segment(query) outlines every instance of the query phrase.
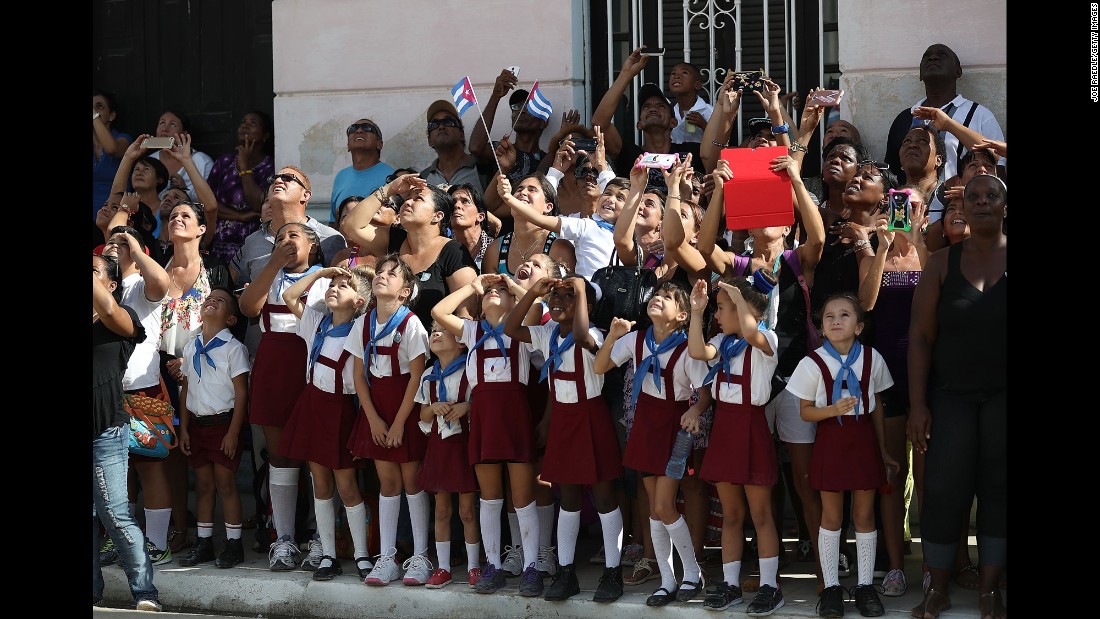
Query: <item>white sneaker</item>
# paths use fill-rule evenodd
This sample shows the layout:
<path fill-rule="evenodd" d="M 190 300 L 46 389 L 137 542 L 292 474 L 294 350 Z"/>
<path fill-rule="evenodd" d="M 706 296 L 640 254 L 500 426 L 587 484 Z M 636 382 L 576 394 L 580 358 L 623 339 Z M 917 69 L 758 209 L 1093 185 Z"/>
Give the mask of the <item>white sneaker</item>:
<path fill-rule="evenodd" d="M 315 571 L 319 567 L 324 554 L 322 544 L 318 536 L 315 535 L 308 543 L 308 547 L 307 556 L 301 565 L 302 569 L 308 571 Z"/>
<path fill-rule="evenodd" d="M 400 569 L 395 562 L 396 548 L 391 548 L 389 553 L 381 555 L 369 574 L 364 580 L 364 583 L 371 586 L 383 586 L 400 578 L 401 574 Z"/>
<path fill-rule="evenodd" d="M 160 601 L 154 598 L 140 599 L 136 604 L 136 611 L 155 612 L 160 612 L 162 608 Z"/>
<path fill-rule="evenodd" d="M 540 547 L 537 558 L 536 566 L 540 573 L 544 577 L 554 577 L 558 570 L 558 561 L 554 551 L 555 547 Z"/>
<path fill-rule="evenodd" d="M 422 555 L 414 555 L 403 563 L 402 569 L 406 570 L 403 580 L 404 585 L 412 586 L 416 586 L 425 584 L 431 576 L 434 570 L 432 562 L 426 557 Z"/>
<path fill-rule="evenodd" d="M 507 545 L 505 548 L 505 554 L 503 559 L 501 568 L 507 577 L 518 577 L 524 571 L 524 566 L 522 550 L 522 546 L 515 546 Z"/>
<path fill-rule="evenodd" d="M 295 569 L 297 565 L 297 558 L 301 553 L 290 536 L 283 536 L 271 544 L 269 551 L 269 563 L 271 571 L 290 571 Z"/>

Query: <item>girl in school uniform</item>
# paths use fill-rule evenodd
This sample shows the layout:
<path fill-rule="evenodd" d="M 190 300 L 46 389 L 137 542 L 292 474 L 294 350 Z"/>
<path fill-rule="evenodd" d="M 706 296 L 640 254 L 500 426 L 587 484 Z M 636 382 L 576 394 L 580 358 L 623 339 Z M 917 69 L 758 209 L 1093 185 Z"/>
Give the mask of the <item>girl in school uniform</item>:
<path fill-rule="evenodd" d="M 345 509 L 353 542 L 355 562 L 360 578 L 365 578 L 373 566 L 368 557 L 365 504 L 359 490 L 356 473 L 357 464 L 346 446 L 358 412 L 355 403 L 354 368 L 345 344 L 356 318 L 365 312 L 370 289 L 367 270 L 363 267 L 345 268 L 329 267 L 307 274 L 282 293 L 288 309 L 299 319 L 297 335 L 304 340 L 308 351 L 307 366 L 307 384 L 286 424 L 279 447 L 280 452 L 297 461 L 308 461 L 313 482 L 315 514 L 322 556 L 313 574 L 313 580 L 325 581 L 343 573 L 336 555 L 336 516 L 333 500 L 334 489 L 338 491 Z M 301 303 L 301 297 L 320 278 L 327 278 L 329 283 L 324 299 L 325 309 L 320 311 Z"/>
<path fill-rule="evenodd" d="M 837 294 L 827 298 L 822 310 L 823 335 L 827 341 L 800 361 L 786 388 L 800 400 L 802 419 L 818 423 L 810 476 L 811 486 L 820 492 L 822 503 L 821 526 L 818 539 L 821 569 L 825 587 L 820 596 L 818 611 L 822 617 L 843 617 L 843 600 L 837 571 L 844 491 L 852 491 L 852 519 L 856 532 L 858 585 L 851 591 L 862 616 L 880 616 L 885 612 L 872 583 L 877 540 L 874 517 L 875 491 L 887 482 L 887 469 L 898 471 L 898 464 L 886 451 L 884 439 L 884 417 L 880 394 L 894 384 L 883 356 L 872 348 L 863 346 L 857 338 L 864 328 L 864 313 L 858 300 L 849 294 Z"/>
<path fill-rule="evenodd" d="M 403 563 L 405 585 L 423 585 L 429 578 L 434 567 L 427 558 L 429 503 L 428 495 L 420 490 L 415 478 L 428 443 L 417 425 L 419 414 L 413 415 L 414 397 L 424 371 L 428 340 L 426 329 L 410 308 L 418 293 L 412 269 L 397 254 L 391 253 L 378 260 L 372 290 L 375 307 L 355 322 L 344 346 L 354 358 L 354 383 L 363 415 L 357 415 L 348 445 L 353 457 L 374 459 L 380 485 L 379 508 L 379 527 L 382 555 L 363 582 L 372 586 L 383 586 L 402 577 L 396 562 L 396 540 L 401 491 L 405 493 L 409 506 L 414 538 L 414 555 Z"/>
<path fill-rule="evenodd" d="M 544 597 L 552 601 L 564 600 L 580 592 L 574 558 L 585 486 L 591 486 L 594 505 L 599 513 L 602 526 L 605 552 L 605 567 L 592 601 L 609 603 L 621 597 L 623 590 L 620 556 L 623 522 L 612 482 L 623 474 L 620 452 L 610 412 L 602 396 L 603 376 L 593 371 L 592 365 L 604 335 L 589 322 L 589 307 L 596 302 L 595 288 L 583 278 L 574 276 L 563 279 L 545 277 L 529 290 L 509 315 L 504 332 L 544 354 L 545 359 L 539 382 L 548 378 L 552 401 L 542 478 L 559 486 L 561 497 L 558 525 L 558 548 L 561 565 Z M 540 295 L 545 297 L 553 321 L 537 326 L 522 326 L 523 319 Z"/>
<path fill-rule="evenodd" d="M 527 385 L 531 364 L 529 348 L 504 334 L 504 318 L 513 308 L 517 298 L 527 292 L 510 278 L 496 274 L 486 274 L 448 295 L 432 309 L 433 319 L 461 341 L 469 350 L 466 371 L 472 390 L 470 405 L 469 461 L 473 465 L 481 493 L 480 522 L 487 563 L 475 588 L 478 593 L 493 593 L 505 585 L 500 549 L 500 515 L 504 500 L 503 469 L 507 466 L 511 492 L 515 505 L 526 567 L 523 571 L 519 592 L 524 597 L 540 596 L 543 591 L 543 583 L 534 559 L 538 555 L 539 521 L 533 491 L 535 449 L 534 426 L 528 402 Z M 464 319 L 453 314 L 473 295 L 479 295 L 481 320 Z"/>
<path fill-rule="evenodd" d="M 295 570 L 300 553 L 294 540 L 296 508 L 301 461 L 289 457 L 279 449 L 284 428 L 305 385 L 307 353 L 306 342 L 297 334 L 299 319 L 286 305 L 282 294 L 296 282 L 321 269 L 324 259 L 318 234 L 304 223 L 286 223 L 277 231 L 272 252 L 265 266 L 242 293 L 239 301 L 243 315 L 260 318 L 261 337 L 254 360 L 249 405 L 249 423 L 262 425 L 270 460 L 269 480 L 272 514 L 278 538 L 269 549 L 269 566 L 272 571 Z M 329 287 L 328 278 L 317 278 L 304 294 L 302 303 L 319 311 L 325 307 L 324 296 Z M 310 555 L 320 559 L 320 554 L 313 551 L 319 540 L 311 542 Z M 309 560 L 302 565 L 307 569 L 316 569 L 317 565 Z"/>
<path fill-rule="evenodd" d="M 703 605 L 710 610 L 721 610 L 742 602 L 740 571 L 744 547 L 744 520 L 747 502 L 756 533 L 760 565 L 760 589 L 746 612 L 751 616 L 769 615 L 784 604 L 777 582 L 780 542 L 772 516 L 771 491 L 778 477 L 776 452 L 764 408 L 771 395 L 771 381 L 777 364 L 778 336 L 761 321 L 767 310 L 770 293 L 777 281 L 764 270 L 757 270 L 751 278 L 734 278 L 732 283 L 719 283 L 715 318 L 721 332 L 707 343 L 703 334 L 703 315 L 708 303 L 707 284 L 701 280 L 696 283 L 691 296 L 692 319 L 689 330 L 689 354 L 694 358 L 713 364 L 701 383 L 711 387 L 716 403 L 710 437 L 717 449 L 708 450 L 702 461 L 700 478 L 715 483 L 722 505 L 722 555 L 724 580 L 707 590 Z"/>
<path fill-rule="evenodd" d="M 426 583 L 427 588 L 441 588 L 451 583 L 451 540 L 452 492 L 459 495 L 459 512 L 463 527 L 468 569 L 467 584 L 473 589 L 481 573 L 479 562 L 480 552 L 479 531 L 475 517 L 477 482 L 468 458 L 470 391 L 465 369 L 467 352 L 461 342 L 438 323 L 433 323 L 429 338 L 429 348 L 435 357 L 430 370 L 423 375 L 415 401 L 420 404 L 420 428 L 427 436 L 427 449 L 416 480 L 422 489 L 435 495 L 435 534 L 438 566 Z"/>
<path fill-rule="evenodd" d="M 613 319 L 607 339 L 599 349 L 593 371 L 602 374 L 630 359 L 635 363 L 632 398 L 635 402 L 635 421 L 626 447 L 623 464 L 640 472 L 649 497 L 651 535 L 661 575 L 661 587 L 645 601 L 648 606 L 663 606 L 674 600 L 685 601 L 693 599 L 703 586 L 703 579 L 686 522 L 674 506 L 680 480 L 664 475 L 678 430 L 699 431 L 699 414 L 713 402 L 709 388 L 699 388 L 699 402 L 689 406 L 693 386 L 691 377 L 706 373 L 706 364 L 687 355 L 687 328 L 690 317 L 688 292 L 677 284 L 669 282 L 660 286 L 647 305 L 647 315 L 653 324 L 643 332 L 627 333 L 635 323 L 621 318 Z M 672 560 L 673 544 L 679 553 L 683 567 L 683 581 L 677 587 Z"/>

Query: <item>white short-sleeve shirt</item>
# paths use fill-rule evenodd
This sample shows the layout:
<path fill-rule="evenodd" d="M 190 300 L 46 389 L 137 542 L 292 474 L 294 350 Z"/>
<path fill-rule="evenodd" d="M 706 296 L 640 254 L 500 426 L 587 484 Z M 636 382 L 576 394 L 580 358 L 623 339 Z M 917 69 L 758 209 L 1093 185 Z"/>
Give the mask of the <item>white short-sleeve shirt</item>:
<path fill-rule="evenodd" d="M 560 229 L 559 238 L 572 241 L 575 247 L 576 259 L 576 265 L 575 272 L 586 279 L 591 278 L 598 269 L 608 266 L 613 252 L 615 248 L 613 231 L 601 228 L 592 217 L 584 218 L 560 217 Z"/>
<path fill-rule="evenodd" d="M 751 404 L 757 406 L 766 405 L 771 397 L 772 378 L 778 363 L 778 354 L 767 355 L 760 349 L 750 346 L 731 360 L 730 369 L 735 376 L 743 374 L 746 354 L 751 352 L 751 369 L 752 375 L 750 381 L 752 398 Z M 719 372 L 712 384 L 712 392 L 717 401 L 738 404 L 743 403 L 743 390 L 739 384 L 730 383 L 722 379 Z M 778 335 L 771 329 L 761 331 L 768 341 L 773 351 L 778 351 Z M 720 334 L 711 339 L 708 343 L 719 349 L 725 336 Z M 705 362 L 708 367 L 707 372 L 720 362 L 720 355 L 709 362 Z M 696 384 L 701 384 L 705 377 L 705 373 L 701 376 L 693 377 Z"/>
<path fill-rule="evenodd" d="M 466 372 L 471 390 L 478 383 L 477 364 L 481 363 L 483 367 L 485 382 L 512 382 L 512 369 L 505 350 L 504 356 L 483 358 L 481 354 L 482 350 L 497 350 L 498 346 L 494 338 L 490 337 L 477 350 L 473 348 L 478 339 L 477 332 L 479 321 L 463 319 L 463 331 L 460 341 L 470 350 L 467 360 Z M 521 344 L 518 348 L 517 355 L 519 363 L 518 373 L 519 381 L 524 385 L 529 384 L 529 375 L 531 364 L 529 347 Z M 501 332 L 501 339 L 506 347 L 511 345 L 511 338 Z"/>
<path fill-rule="evenodd" d="M 470 395 L 470 387 L 468 383 L 466 393 L 460 393 L 461 382 L 464 375 L 464 371 L 457 371 L 443 379 L 447 393 L 447 401 L 454 402 L 464 402 L 469 401 Z M 427 368 L 421 380 L 421 384 L 415 395 L 414 402 L 422 404 L 432 404 L 431 397 L 432 384 L 424 380 L 431 368 Z M 435 387 L 438 394 L 438 384 Z"/>
<path fill-rule="evenodd" d="M 411 313 L 398 346 L 399 373 L 406 374 L 410 371 L 410 361 L 418 356 L 426 353 L 428 349 L 428 333 L 415 313 Z M 366 350 L 363 334 L 366 328 L 368 333 L 367 321 L 371 319 L 371 312 L 367 312 L 356 319 L 355 323 L 345 342 L 344 349 L 363 360 Z M 389 355 L 375 355 L 369 362 L 369 370 L 372 375 L 379 377 L 387 377 L 394 374 Z M 392 344 L 398 329 L 395 329 L 378 341 L 377 345 L 387 346 Z M 375 331 L 380 333 L 385 323 L 376 321 Z M 364 359 L 364 364 L 368 365 L 368 360 Z"/>
<path fill-rule="evenodd" d="M 293 313 L 288 312 L 284 313 L 273 313 L 269 316 L 271 328 L 267 329 L 261 314 L 260 327 L 264 332 L 269 330 L 273 332 L 297 333 L 299 320 Z M 325 310 L 324 297 L 330 285 L 330 278 L 320 277 L 312 284 L 307 293 L 304 305 L 312 308 L 320 312 Z M 271 285 L 265 302 L 269 305 L 287 307 L 281 295 L 294 283 L 283 276 L 284 272 L 280 271 Z"/>
<path fill-rule="evenodd" d="M 330 315 L 307 306 L 303 308 L 303 313 L 298 325 L 297 334 L 305 340 L 306 344 L 307 356 L 312 349 L 314 340 L 317 335 L 317 329 L 324 317 Z M 321 363 L 316 363 L 313 368 L 311 381 L 314 386 L 327 393 L 335 393 L 336 384 L 336 373 L 334 369 Z M 345 348 L 345 343 L 348 336 L 340 337 L 327 336 L 321 346 L 320 355 L 335 360 L 339 360 Z M 354 379 L 354 365 L 349 357 L 342 369 L 342 394 L 355 394 Z M 308 366 L 307 368 L 307 380 L 310 376 Z"/>
<path fill-rule="evenodd" d="M 207 352 L 216 367 L 211 367 L 207 364 L 206 355 L 200 356 L 201 375 L 194 369 L 194 357 L 197 339 L 202 337 L 201 331 L 184 346 L 181 369 L 186 378 L 187 390 L 186 408 L 195 416 L 212 415 L 233 410 L 235 402 L 235 391 L 233 379 L 243 373 L 250 371 L 250 367 L 247 348 L 226 329 L 222 330 L 211 339 L 221 339 L 227 343 Z"/>
<path fill-rule="evenodd" d="M 822 408 L 830 405 L 831 393 L 827 391 L 820 369 L 813 359 L 808 356 L 801 360 L 787 383 L 786 390 L 801 399 L 814 401 L 816 407 Z M 875 394 L 880 393 L 893 385 L 893 379 L 882 356 L 871 347 L 863 346 L 860 355 L 851 366 L 857 378 L 862 380 L 863 356 L 871 353 L 871 374 L 868 384 L 870 410 L 863 410 L 861 401 L 859 413 L 864 414 L 873 411 L 876 406 Z M 815 350 L 822 358 L 834 377 L 840 369 L 841 363 L 830 356 L 822 346 Z M 841 397 L 848 397 L 852 395 L 847 388 L 843 388 Z M 855 415 L 855 408 L 845 415 Z"/>
<path fill-rule="evenodd" d="M 708 368 L 703 361 L 692 359 L 685 348 L 673 370 L 674 399 L 680 401 L 689 399 L 697 385 L 693 383 L 692 377 L 704 377 Z M 634 359 L 635 368 L 640 367 L 642 359 L 635 358 L 637 338 L 645 336 L 645 332 L 633 331 L 625 335 L 614 343 L 611 353 L 612 362 L 620 366 L 629 359 Z M 660 393 L 654 383 L 652 375 L 647 373 L 642 388 L 642 392 L 659 399 L 671 399 L 664 389 L 663 378 Z M 675 348 L 657 356 L 661 364 L 662 373 L 667 372 L 668 362 Z M 649 356 L 648 350 L 643 343 L 643 359 Z"/>
<path fill-rule="evenodd" d="M 551 321 L 543 325 L 529 327 L 531 342 L 528 346 L 541 352 L 547 360 L 550 356 L 550 344 L 559 345 L 563 338 L 560 333 L 559 323 Z M 592 369 L 596 354 L 584 348 L 581 353 L 583 365 L 585 388 L 590 399 L 601 394 L 604 382 L 604 375 L 598 374 Z M 556 401 L 563 403 L 575 403 L 580 400 L 574 380 L 555 379 L 552 392 Z M 563 352 L 558 369 L 563 372 L 575 372 L 575 352 L 572 347 Z M 596 327 L 589 327 L 589 333 L 593 337 L 597 347 L 603 344 L 604 336 Z"/>
<path fill-rule="evenodd" d="M 146 332 L 146 338 L 136 346 L 128 361 L 123 380 L 123 390 L 142 389 L 158 385 L 160 381 L 160 359 L 158 349 L 161 329 L 160 322 L 160 310 L 162 302 L 168 298 L 167 290 L 162 299 L 151 301 L 147 299 L 145 281 L 139 273 L 133 273 L 122 280 L 122 304 L 129 306 L 134 310 Z"/>

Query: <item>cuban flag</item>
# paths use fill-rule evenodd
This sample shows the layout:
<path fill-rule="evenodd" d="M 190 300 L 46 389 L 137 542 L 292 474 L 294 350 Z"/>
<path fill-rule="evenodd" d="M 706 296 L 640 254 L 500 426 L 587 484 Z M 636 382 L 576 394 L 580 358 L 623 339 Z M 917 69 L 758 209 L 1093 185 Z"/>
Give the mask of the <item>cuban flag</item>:
<path fill-rule="evenodd" d="M 527 109 L 530 114 L 543 120 L 548 122 L 553 110 L 551 103 L 544 97 L 538 86 L 538 81 L 536 80 L 530 91 L 527 102 Z"/>
<path fill-rule="evenodd" d="M 476 98 L 468 76 L 464 76 L 452 89 L 452 96 L 456 109 L 460 116 L 470 107 L 476 103 Z"/>

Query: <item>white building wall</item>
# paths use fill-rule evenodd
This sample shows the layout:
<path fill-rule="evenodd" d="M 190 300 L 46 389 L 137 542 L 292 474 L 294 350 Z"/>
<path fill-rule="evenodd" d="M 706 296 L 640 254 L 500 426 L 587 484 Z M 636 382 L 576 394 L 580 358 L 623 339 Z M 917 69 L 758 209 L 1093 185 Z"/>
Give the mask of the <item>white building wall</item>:
<path fill-rule="evenodd" d="M 272 15 L 276 165 L 298 165 L 309 175 L 313 186 L 310 214 L 327 222 L 333 177 L 352 162 L 346 148 L 346 126 L 364 116 L 378 122 L 384 137 L 382 160 L 396 167 L 424 168 L 436 157 L 427 144 L 425 111 L 432 100 L 449 99 L 452 86 L 468 74 L 480 104 L 488 101 L 496 77 L 505 66 L 520 66 L 519 88 L 529 89 L 536 77 L 555 110 L 543 135 L 543 148 L 560 125 L 562 111 L 577 108 L 585 119 L 592 113 L 585 105 L 584 86 L 587 64 L 587 3 L 579 0 L 273 0 Z M 500 101 L 491 137 L 497 139 L 511 128 L 506 96 Z M 478 118 L 476 107 L 466 111 L 462 118 L 468 140 Z"/>
<path fill-rule="evenodd" d="M 842 74 L 840 87 L 846 91 L 841 116 L 858 127 L 871 156 L 883 159 L 890 124 L 899 112 L 924 97 L 924 85 L 918 78 L 919 63 L 925 49 L 933 43 L 944 43 L 959 55 L 964 72 L 957 85 L 959 93 L 986 106 L 994 113 L 1007 138 L 1006 94 L 1007 68 L 1006 3 L 999 0 L 928 0 L 921 2 L 904 2 L 897 0 L 839 0 L 839 63 Z"/>

